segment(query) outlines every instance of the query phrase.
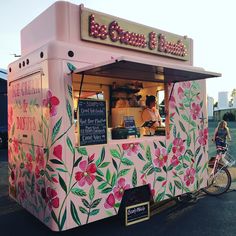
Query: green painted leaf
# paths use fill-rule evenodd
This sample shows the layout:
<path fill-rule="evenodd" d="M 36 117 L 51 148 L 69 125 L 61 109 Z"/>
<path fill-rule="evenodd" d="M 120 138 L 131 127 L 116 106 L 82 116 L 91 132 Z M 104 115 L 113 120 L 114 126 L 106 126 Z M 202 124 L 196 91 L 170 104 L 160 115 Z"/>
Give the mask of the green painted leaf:
<path fill-rule="evenodd" d="M 149 144 L 146 148 L 146 156 L 147 160 L 151 161 L 151 152 Z"/>
<path fill-rule="evenodd" d="M 81 222 L 79 218 L 78 213 L 75 206 L 73 202 L 71 200 L 70 205 L 70 207 L 71 215 L 74 221 L 77 225 L 81 225 Z"/>
<path fill-rule="evenodd" d="M 114 167 L 116 170 L 117 171 L 118 171 L 118 167 L 116 162 L 112 157 L 112 162 Z"/>
<path fill-rule="evenodd" d="M 72 143 L 70 137 L 69 139 L 68 135 L 66 139 L 67 145 L 72 153 L 74 156 L 75 154 L 75 150 Z"/>
<path fill-rule="evenodd" d="M 82 199 L 82 201 L 83 205 L 87 208 L 90 208 L 90 204 L 89 203 L 86 199 Z"/>
<path fill-rule="evenodd" d="M 73 167 L 77 167 L 80 161 L 82 160 L 82 156 L 80 157 L 74 162 Z"/>
<path fill-rule="evenodd" d="M 167 152 L 168 154 L 172 151 L 173 143 L 170 143 L 169 148 L 168 146 Z"/>
<path fill-rule="evenodd" d="M 181 190 L 182 190 L 182 186 L 181 182 L 180 182 L 176 180 L 174 180 L 174 183 L 177 188 Z"/>
<path fill-rule="evenodd" d="M 82 197 L 86 196 L 87 194 L 83 189 L 77 188 L 73 188 L 71 191 L 74 195 Z"/>
<path fill-rule="evenodd" d="M 61 172 L 67 173 L 68 171 L 64 169 L 60 168 L 57 168 L 55 169 Z"/>
<path fill-rule="evenodd" d="M 60 230 L 62 230 L 64 226 L 67 216 L 67 210 L 66 207 L 63 215 L 62 218 L 60 225 Z"/>
<path fill-rule="evenodd" d="M 156 198 L 156 202 L 158 202 L 162 200 L 163 200 L 163 199 L 165 195 L 165 191 L 164 191 L 160 193 L 159 193 Z"/>
<path fill-rule="evenodd" d="M 137 185 L 137 172 L 135 168 L 134 169 L 132 176 L 132 183 L 133 187 L 136 187 Z"/>
<path fill-rule="evenodd" d="M 189 118 L 185 115 L 181 115 L 182 119 L 188 123 L 189 123 Z"/>
<path fill-rule="evenodd" d="M 124 176 L 127 175 L 130 170 L 131 169 L 124 169 L 120 171 L 118 175 L 118 177 Z"/>
<path fill-rule="evenodd" d="M 101 176 L 104 176 L 103 172 L 99 169 L 97 167 L 96 172 L 97 174 Z"/>
<path fill-rule="evenodd" d="M 67 100 L 69 99 L 66 99 L 66 103 L 67 113 L 71 126 L 73 122 L 72 117 L 72 109 L 69 101 Z"/>
<path fill-rule="evenodd" d="M 52 135 L 52 144 L 54 142 L 57 135 L 60 130 L 60 129 L 62 122 L 62 116 L 56 123 L 54 127 L 53 126 Z"/>
<path fill-rule="evenodd" d="M 173 195 L 173 186 L 171 182 L 169 184 L 169 190 Z"/>
<path fill-rule="evenodd" d="M 112 188 L 110 187 L 108 187 L 104 189 L 100 192 L 103 193 L 108 193 L 112 191 Z"/>
<path fill-rule="evenodd" d="M 79 208 L 80 212 L 84 214 L 88 214 L 88 212 L 85 208 L 80 206 Z"/>
<path fill-rule="evenodd" d="M 120 156 L 121 157 L 119 152 L 115 149 L 111 149 L 110 151 L 111 155 L 115 158 L 119 158 L 120 160 Z"/>
<path fill-rule="evenodd" d="M 105 182 L 103 183 L 98 186 L 99 191 L 100 190 L 104 189 L 107 185 L 109 183 Z"/>
<path fill-rule="evenodd" d="M 189 162 L 191 162 L 191 160 L 189 156 L 184 155 L 183 158 L 185 160 Z M 192 151 L 190 150 L 189 150 L 190 152 Z M 189 154 L 189 153 L 188 152 L 188 154 Z"/>
<path fill-rule="evenodd" d="M 103 198 L 98 198 L 100 199 L 96 199 L 96 200 L 92 202 L 91 207 L 92 208 L 96 208 L 100 203 L 102 199 Z"/>
<path fill-rule="evenodd" d="M 154 171 L 157 173 L 161 172 L 161 169 L 157 167 L 154 167 Z"/>
<path fill-rule="evenodd" d="M 49 171 L 54 172 L 54 169 L 48 164 L 47 163 L 46 167 Z"/>
<path fill-rule="evenodd" d="M 189 135 L 187 135 L 187 146 L 188 148 L 191 144 L 191 136 Z"/>
<path fill-rule="evenodd" d="M 111 186 L 114 187 L 116 183 L 117 179 L 117 177 L 115 173 L 114 172 L 112 178 L 111 182 Z"/>
<path fill-rule="evenodd" d="M 139 143 L 139 145 L 143 151 L 145 149 L 143 144 L 141 143 Z"/>
<path fill-rule="evenodd" d="M 186 132 L 186 130 L 182 122 L 180 120 L 179 123 L 180 127 L 185 134 Z"/>
<path fill-rule="evenodd" d="M 85 147 L 80 147 L 78 148 L 77 149 L 78 153 L 79 153 L 85 156 L 89 156 L 88 155 L 87 151 Z"/>
<path fill-rule="evenodd" d="M 104 161 L 105 157 L 105 149 L 106 148 L 102 147 L 100 155 L 96 162 L 96 166 L 99 167 L 100 164 Z"/>
<path fill-rule="evenodd" d="M 58 174 L 59 178 L 59 181 L 60 185 L 65 192 L 66 194 L 67 192 L 67 187 L 64 180 L 63 179 L 60 175 L 61 174 Z"/>
<path fill-rule="evenodd" d="M 201 146 L 200 146 L 196 149 L 195 153 L 195 157 L 198 155 L 201 149 Z"/>
<path fill-rule="evenodd" d="M 56 223 L 58 227 L 59 229 L 60 227 L 60 226 L 56 215 L 54 211 L 52 209 L 51 214 L 52 218 Z"/>
<path fill-rule="evenodd" d="M 103 162 L 99 167 L 99 168 L 103 168 L 107 167 L 110 163 L 111 162 Z"/>
<path fill-rule="evenodd" d="M 147 173 L 147 175 L 150 175 L 154 173 L 155 170 L 152 166 Z"/>
<path fill-rule="evenodd" d="M 156 149 L 157 149 L 158 146 L 157 145 L 155 142 L 153 142 L 155 150 Z"/>
<path fill-rule="evenodd" d="M 192 151 L 192 150 L 189 149 L 185 152 L 188 154 L 193 157 L 194 155 Z"/>
<path fill-rule="evenodd" d="M 106 175 L 106 179 L 108 183 L 109 183 L 111 176 L 110 170 L 108 169 L 107 168 Z"/>
<path fill-rule="evenodd" d="M 161 182 L 165 180 L 165 178 L 161 176 L 159 176 L 155 179 L 160 182 Z"/>
<path fill-rule="evenodd" d="M 172 170 L 174 166 L 171 164 L 170 164 L 167 169 L 167 171 L 171 171 Z"/>
<path fill-rule="evenodd" d="M 130 160 L 126 158 L 122 158 L 121 161 L 121 163 L 127 166 L 131 166 L 135 164 Z"/>
<path fill-rule="evenodd" d="M 89 191 L 89 199 L 92 201 L 94 198 L 95 193 L 95 189 L 93 185 L 92 185 Z"/>
<path fill-rule="evenodd" d="M 95 177 L 98 182 L 102 182 L 103 180 L 104 179 L 99 176 L 95 176 Z"/>
<path fill-rule="evenodd" d="M 148 168 L 149 170 L 149 167 L 153 164 L 151 162 L 147 162 L 144 166 L 142 172 L 145 172 Z"/>
<path fill-rule="evenodd" d="M 50 159 L 50 163 L 51 161 L 54 165 L 55 164 L 63 165 L 63 164 L 60 160 L 56 159 Z"/>
<path fill-rule="evenodd" d="M 145 161 L 145 160 L 141 153 L 138 153 L 137 155 L 140 160 Z"/>
<path fill-rule="evenodd" d="M 91 216 L 97 215 L 99 213 L 99 209 L 95 209 L 93 210 L 88 214 Z"/>

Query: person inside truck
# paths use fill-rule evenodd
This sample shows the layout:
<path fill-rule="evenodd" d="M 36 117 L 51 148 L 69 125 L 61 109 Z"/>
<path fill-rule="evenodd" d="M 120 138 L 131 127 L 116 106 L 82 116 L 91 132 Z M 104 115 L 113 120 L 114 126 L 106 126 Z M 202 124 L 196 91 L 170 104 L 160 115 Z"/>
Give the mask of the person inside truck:
<path fill-rule="evenodd" d="M 146 98 L 146 108 L 143 110 L 142 115 L 143 122 L 153 121 L 150 127 L 148 127 L 147 132 L 152 135 L 156 133 L 157 128 L 161 126 L 161 117 L 158 110 L 157 111 L 156 104 L 156 97 L 152 95 L 147 95 Z"/>

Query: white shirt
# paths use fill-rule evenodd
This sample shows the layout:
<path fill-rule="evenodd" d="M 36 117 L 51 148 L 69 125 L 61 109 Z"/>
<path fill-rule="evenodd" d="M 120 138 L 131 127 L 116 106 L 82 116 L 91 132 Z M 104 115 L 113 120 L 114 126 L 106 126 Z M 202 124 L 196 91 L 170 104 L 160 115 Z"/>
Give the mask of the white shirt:
<path fill-rule="evenodd" d="M 142 118 L 144 122 L 147 121 L 151 121 L 149 120 L 156 121 L 158 121 L 154 123 L 152 127 L 156 127 L 160 126 L 161 122 L 161 118 L 159 113 L 155 108 L 151 109 L 147 107 L 147 108 L 144 109 L 142 114 Z"/>

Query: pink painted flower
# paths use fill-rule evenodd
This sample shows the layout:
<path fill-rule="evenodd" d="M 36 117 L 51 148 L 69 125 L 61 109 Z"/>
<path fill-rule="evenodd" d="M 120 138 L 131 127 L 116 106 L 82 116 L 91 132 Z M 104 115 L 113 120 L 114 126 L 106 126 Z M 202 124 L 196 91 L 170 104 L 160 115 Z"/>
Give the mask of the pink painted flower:
<path fill-rule="evenodd" d="M 94 174 L 96 171 L 96 165 L 93 163 L 92 163 L 88 165 L 88 162 L 86 160 L 79 162 L 79 166 L 82 171 L 79 171 L 75 173 L 75 178 L 78 182 L 79 186 L 83 186 L 87 183 L 89 185 L 91 185 L 95 179 L 95 175 Z"/>
<path fill-rule="evenodd" d="M 139 150 L 139 143 L 130 143 L 126 144 L 122 144 L 122 147 L 125 152 L 126 150 L 127 155 L 130 156 L 133 154 L 131 153 L 137 154 Z"/>
<path fill-rule="evenodd" d="M 173 142 L 173 145 L 172 150 L 174 154 L 178 157 L 182 155 L 184 153 L 185 149 L 184 145 L 183 145 L 184 143 L 182 139 L 180 138 L 175 138 Z"/>
<path fill-rule="evenodd" d="M 113 191 L 115 196 L 118 201 L 120 201 L 121 200 L 125 190 L 129 189 L 130 187 L 130 185 L 129 184 L 125 184 L 126 180 L 124 178 L 120 178 L 118 181 L 118 186 L 114 187 Z"/>
<path fill-rule="evenodd" d="M 13 147 L 15 154 L 18 154 L 19 152 L 19 142 L 18 141 L 14 136 L 13 141 Z"/>
<path fill-rule="evenodd" d="M 58 144 L 60 145 L 55 146 L 53 150 L 53 155 L 57 157 L 59 160 L 62 160 L 62 145 Z"/>
<path fill-rule="evenodd" d="M 115 198 L 113 194 L 112 192 L 111 195 L 110 193 L 104 204 L 104 206 L 106 209 L 113 208 L 114 208 L 115 204 Z"/>
<path fill-rule="evenodd" d="M 184 178 L 184 180 L 187 186 L 190 186 L 190 184 L 193 184 L 195 176 L 196 171 L 195 170 L 194 168 L 188 168 L 186 171 Z"/>
<path fill-rule="evenodd" d="M 59 197 L 56 195 L 58 195 L 56 191 L 53 189 L 49 187 L 48 186 L 47 191 L 46 201 L 48 204 L 50 209 L 52 209 L 52 207 L 54 208 L 58 208 L 59 206 Z"/>
<path fill-rule="evenodd" d="M 43 99 L 43 106 L 48 107 L 50 112 L 50 115 L 51 117 L 56 115 L 57 113 L 57 106 L 58 106 L 60 102 L 58 98 L 57 97 L 52 95 L 51 91 L 49 91 L 48 90 L 46 99 Z"/>
<path fill-rule="evenodd" d="M 193 120 L 195 120 L 199 117 L 201 109 L 200 105 L 195 103 L 192 103 L 191 105 L 190 112 Z"/>
<path fill-rule="evenodd" d="M 27 153 L 26 156 L 26 162 L 25 166 L 27 170 L 31 173 L 33 168 L 33 159 L 31 154 L 29 153 Z"/>
<path fill-rule="evenodd" d="M 173 167 L 174 166 L 175 167 L 176 165 L 177 167 L 180 162 L 177 156 L 174 155 L 171 159 L 171 163 Z"/>
<path fill-rule="evenodd" d="M 191 82 L 187 81 L 188 82 L 183 82 L 182 85 L 182 87 L 186 89 L 190 89 L 191 87 Z"/>
<path fill-rule="evenodd" d="M 208 137 L 208 129 L 206 128 L 202 130 L 199 130 L 199 136 L 198 140 L 199 144 L 203 145 L 204 147 L 207 143 Z"/>
<path fill-rule="evenodd" d="M 181 101 L 184 97 L 184 91 L 182 87 L 179 87 L 178 90 L 178 94 L 180 100 L 181 98 Z"/>
<path fill-rule="evenodd" d="M 155 151 L 155 157 L 156 157 L 153 161 L 153 162 L 155 165 L 156 166 L 161 168 L 162 167 L 166 164 L 167 160 L 167 150 L 164 148 L 157 148 Z"/>

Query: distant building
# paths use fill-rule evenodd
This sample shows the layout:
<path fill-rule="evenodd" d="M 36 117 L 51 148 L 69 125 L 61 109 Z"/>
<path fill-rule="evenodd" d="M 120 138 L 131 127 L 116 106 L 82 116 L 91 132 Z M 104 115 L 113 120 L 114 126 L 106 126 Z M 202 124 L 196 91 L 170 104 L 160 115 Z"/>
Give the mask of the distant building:
<path fill-rule="evenodd" d="M 207 100 L 207 108 L 208 120 L 213 120 L 214 118 L 213 113 L 214 115 L 214 99 L 213 97 L 209 97 L 208 95 Z"/>
<path fill-rule="evenodd" d="M 230 104 L 228 92 L 219 92 L 218 95 L 218 107 L 214 109 L 214 113 L 213 118 L 214 116 L 214 120 L 218 121 L 222 120 L 231 121 L 235 121 L 236 119 L 236 97 L 233 98 L 233 102 L 231 103 Z"/>
<path fill-rule="evenodd" d="M 225 109 L 229 107 L 229 99 L 228 92 L 219 92 L 218 95 L 218 109 Z"/>

